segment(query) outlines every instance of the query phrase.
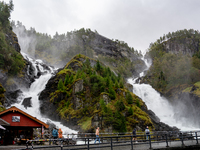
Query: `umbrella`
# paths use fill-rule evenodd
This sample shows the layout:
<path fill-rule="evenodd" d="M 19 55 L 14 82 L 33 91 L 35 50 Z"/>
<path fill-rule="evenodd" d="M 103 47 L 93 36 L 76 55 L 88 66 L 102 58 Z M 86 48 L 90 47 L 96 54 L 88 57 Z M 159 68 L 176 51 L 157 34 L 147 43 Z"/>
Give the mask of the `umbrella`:
<path fill-rule="evenodd" d="M 7 130 L 2 126 L 0 125 L 0 129 Z"/>

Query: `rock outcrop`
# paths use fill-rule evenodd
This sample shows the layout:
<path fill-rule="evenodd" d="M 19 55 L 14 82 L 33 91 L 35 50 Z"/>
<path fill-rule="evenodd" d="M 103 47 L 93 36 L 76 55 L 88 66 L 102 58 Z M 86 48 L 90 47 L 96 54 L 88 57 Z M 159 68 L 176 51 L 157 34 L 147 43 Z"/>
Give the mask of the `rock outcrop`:
<path fill-rule="evenodd" d="M 26 107 L 32 107 L 32 100 L 31 102 L 32 97 L 28 97 L 24 99 L 22 103 L 22 106 L 23 104 L 26 109 L 28 108 Z"/>
<path fill-rule="evenodd" d="M 163 50 L 167 52 L 168 53 L 180 54 L 193 56 L 197 51 L 198 53 L 199 47 L 199 40 L 198 40 L 194 38 L 182 38 L 181 40 L 179 39 L 174 38 L 173 40 L 169 40 L 165 42 L 163 42 Z"/>
<path fill-rule="evenodd" d="M 71 84 L 67 85 L 66 86 L 67 91 L 63 92 L 57 89 L 60 80 L 65 81 L 66 74 L 62 74 L 59 72 L 65 72 L 64 69 L 68 72 L 73 72 L 73 71 L 78 72 L 81 68 L 81 62 L 85 62 L 85 58 L 80 56 L 75 56 L 74 60 L 67 64 L 64 68 L 59 70 L 56 76 L 52 77 L 47 84 L 45 89 L 41 92 L 39 97 L 40 103 L 40 109 L 42 114 L 48 117 L 53 120 L 61 122 L 67 126 L 75 130 L 89 132 L 93 132 L 94 127 L 98 126 L 102 127 L 105 132 L 113 132 L 113 125 L 105 124 L 103 114 L 99 115 L 102 109 L 102 104 L 99 99 L 103 100 L 105 105 L 108 106 L 112 105 L 111 109 L 112 108 L 117 106 L 116 102 L 111 98 L 109 93 L 105 92 L 100 93 L 99 98 L 97 94 L 95 98 L 94 95 L 97 93 L 92 93 L 92 87 L 85 87 L 85 80 L 86 76 L 83 81 L 83 79 L 78 79 Z M 128 105 L 127 107 L 134 107 L 134 113 L 140 112 L 138 115 L 133 115 L 132 122 L 136 121 L 134 125 L 143 130 L 146 125 L 154 126 L 155 130 L 175 130 L 174 128 L 162 123 L 158 117 L 152 111 L 148 109 L 144 102 L 139 98 L 136 95 L 134 100 L 133 105 Z M 123 89 L 119 88 L 115 91 L 120 94 L 116 97 L 121 97 L 121 99 L 127 99 L 127 92 Z M 85 120 L 83 118 L 88 119 L 91 121 L 90 128 L 84 130 L 81 126 Z M 124 111 L 125 107 L 120 108 L 122 107 L 119 103 L 120 107 L 117 109 L 121 109 L 120 113 L 126 118 L 130 116 L 132 112 Z M 87 114 L 90 107 L 93 107 L 95 111 L 90 114 L 85 118 L 85 114 Z M 132 92 L 133 86 L 127 83 L 126 86 L 128 90 Z M 141 108 L 136 107 L 135 104 L 138 99 L 142 106 Z M 60 112 L 61 108 L 63 112 L 67 112 L 69 108 L 70 112 L 68 113 L 71 115 L 65 114 Z M 79 117 L 78 114 L 74 116 L 72 115 L 80 111 L 82 113 Z M 91 59 L 90 60 L 94 67 L 95 65 L 95 61 Z M 72 91 L 72 95 L 68 97 L 69 93 L 68 92 Z M 142 115 L 144 116 L 140 118 L 139 114 Z M 70 71 L 69 68 L 73 69 Z M 149 123 L 152 121 L 153 124 Z M 97 99 L 97 102 L 94 101 Z M 120 101 L 117 102 L 120 103 Z M 112 119 L 109 120 L 112 121 Z"/>

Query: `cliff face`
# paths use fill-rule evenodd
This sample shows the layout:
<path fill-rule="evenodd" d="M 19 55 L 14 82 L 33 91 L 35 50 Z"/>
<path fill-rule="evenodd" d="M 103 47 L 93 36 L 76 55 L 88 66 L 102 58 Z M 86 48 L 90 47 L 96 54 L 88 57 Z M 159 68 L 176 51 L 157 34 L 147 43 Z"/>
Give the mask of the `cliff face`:
<path fill-rule="evenodd" d="M 65 53 L 69 55 L 66 55 L 64 61 L 60 61 L 60 66 L 62 66 L 66 64 L 71 58 L 69 57 L 71 52 L 72 51 L 78 51 L 73 53 L 75 55 L 80 53 L 91 58 L 98 59 L 103 62 L 117 72 L 120 73 L 126 77 L 131 77 L 132 75 L 137 76 L 139 76 L 139 74 L 146 66 L 143 60 L 141 59 L 142 55 L 140 54 L 132 48 L 129 47 L 126 42 L 118 41 L 119 40 L 114 41 L 103 36 L 97 33 L 90 30 L 81 29 L 79 30 L 71 33 L 69 37 L 65 39 L 65 41 L 59 43 L 63 45 L 62 47 L 66 47 Z M 123 68 L 124 66 L 129 67 L 128 69 L 130 73 L 128 74 L 123 72 L 127 72 L 126 69 L 119 71 L 121 70 L 118 68 Z"/>
<path fill-rule="evenodd" d="M 96 33 L 95 36 L 95 38 L 91 40 L 91 46 L 93 50 L 94 48 L 95 56 L 93 57 L 98 57 L 98 55 L 101 55 L 107 57 L 107 59 L 111 58 L 115 60 L 120 60 L 120 58 L 122 62 L 120 63 L 124 64 L 123 59 L 125 62 L 127 58 L 133 65 L 131 69 L 130 67 L 129 70 L 132 74 L 134 76 L 139 76 L 139 73 L 144 70 L 146 66 L 144 62 L 141 58 L 142 57 L 141 54 L 139 56 L 138 53 L 133 50 L 125 43 L 121 41 L 113 41 Z M 100 59 L 102 61 L 106 64 L 107 64 L 111 67 L 115 68 L 119 66 L 119 62 L 112 61 L 114 62 L 110 63 L 109 63 Z"/>
<path fill-rule="evenodd" d="M 115 41 L 107 38 L 99 34 L 88 29 L 83 28 L 79 30 L 68 32 L 64 34 L 59 35 L 57 32 L 52 38 L 49 36 L 44 34 L 38 33 L 35 30 L 27 31 L 24 26 L 12 26 L 19 39 L 25 39 L 23 38 L 29 39 L 30 43 L 29 44 L 28 50 L 23 50 L 27 53 L 37 59 L 42 59 L 45 63 L 58 68 L 62 68 L 65 64 L 71 60 L 71 58 L 78 54 L 82 54 L 89 57 L 97 60 L 97 59 L 103 62 L 107 65 L 111 67 L 116 73 L 119 73 L 126 77 L 139 76 L 139 73 L 146 67 L 144 61 L 141 59 L 142 55 L 138 51 L 133 48 L 129 47 L 127 43 L 121 41 L 115 40 Z"/>
<path fill-rule="evenodd" d="M 174 38 L 174 39 L 166 41 L 167 42 L 163 42 L 163 50 L 168 53 L 179 54 L 188 55 L 192 56 L 197 52 L 199 51 L 199 39 L 191 38 L 186 38 L 180 39 Z"/>

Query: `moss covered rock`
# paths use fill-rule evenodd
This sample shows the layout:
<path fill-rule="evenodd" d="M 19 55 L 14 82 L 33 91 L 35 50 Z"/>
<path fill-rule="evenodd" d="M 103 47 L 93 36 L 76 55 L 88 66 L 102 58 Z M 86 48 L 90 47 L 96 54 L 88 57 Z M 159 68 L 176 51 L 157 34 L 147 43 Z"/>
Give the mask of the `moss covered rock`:
<path fill-rule="evenodd" d="M 62 122 L 73 129 L 86 132 L 93 132 L 96 126 L 100 126 L 102 131 L 123 132 L 131 131 L 134 126 L 139 126 L 144 129 L 146 125 L 152 126 L 153 129 L 153 124 L 150 118 L 146 112 L 142 110 L 144 104 L 141 99 L 134 94 L 129 91 L 125 86 L 125 82 L 119 74 L 118 76 L 102 63 L 93 59 L 91 59 L 83 55 L 78 54 L 70 61 L 67 64 L 63 69 L 58 72 L 56 76 L 52 77 L 49 81 L 44 91 L 42 91 L 39 98 L 41 102 L 41 106 L 40 108 L 42 113 L 55 120 L 58 120 Z"/>

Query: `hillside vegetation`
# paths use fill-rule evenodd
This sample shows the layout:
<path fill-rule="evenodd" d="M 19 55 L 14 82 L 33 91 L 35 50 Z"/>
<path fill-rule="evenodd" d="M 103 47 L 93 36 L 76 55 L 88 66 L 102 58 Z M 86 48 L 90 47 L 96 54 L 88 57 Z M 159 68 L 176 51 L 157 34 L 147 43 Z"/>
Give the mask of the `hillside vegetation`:
<path fill-rule="evenodd" d="M 22 70 L 23 70 L 25 66 L 25 62 L 22 55 L 19 53 L 20 49 L 16 35 L 12 30 L 9 19 L 10 19 L 10 14 L 13 10 L 13 4 L 11 0 L 8 5 L 4 2 L 0 2 L 0 107 L 1 105 L 0 110 L 1 111 L 5 109 L 2 105 L 6 102 L 6 95 L 5 97 L 6 92 L 5 88 L 9 86 L 12 86 L 15 81 L 12 79 L 15 77 L 19 77 L 23 76 Z"/>
<path fill-rule="evenodd" d="M 186 30 L 182 30 L 175 32 L 169 33 L 165 35 L 150 45 L 148 54 L 153 60 L 153 64 L 146 75 L 145 80 L 152 85 L 155 89 L 168 96 L 171 96 L 172 93 L 176 94 L 176 91 L 180 91 L 194 84 L 200 80 L 200 53 L 199 51 L 200 47 L 199 42 L 200 44 L 200 33 L 192 29 L 188 30 L 184 29 Z"/>
<path fill-rule="evenodd" d="M 11 0 L 9 4 L 3 3 L 5 2 L 0 2 L 0 69 L 2 69 L 4 71 L 8 72 L 9 75 L 15 75 L 19 73 L 23 68 L 25 64 L 22 55 L 19 53 L 20 49 L 18 52 L 16 51 L 14 46 L 16 46 L 18 45 L 14 42 L 17 42 L 15 38 L 16 38 L 15 32 L 14 34 L 12 31 L 12 27 L 10 26 L 10 22 L 9 20 L 11 11 L 13 10 L 13 4 Z"/>

